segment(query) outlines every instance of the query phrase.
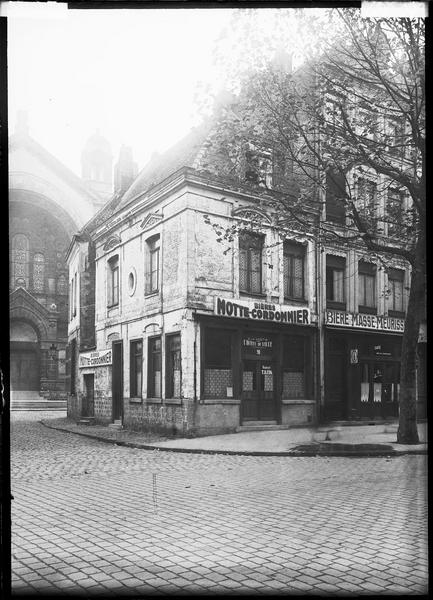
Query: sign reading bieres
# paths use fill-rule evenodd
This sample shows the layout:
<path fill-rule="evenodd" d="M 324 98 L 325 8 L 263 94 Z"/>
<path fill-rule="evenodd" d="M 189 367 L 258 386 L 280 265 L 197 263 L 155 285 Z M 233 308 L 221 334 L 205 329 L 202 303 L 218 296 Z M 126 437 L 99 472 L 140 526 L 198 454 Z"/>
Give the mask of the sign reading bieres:
<path fill-rule="evenodd" d="M 111 348 L 106 350 L 103 350 L 80 354 L 79 357 L 79 368 L 90 367 L 94 367 L 110 365 L 112 364 L 112 352 Z"/>
<path fill-rule="evenodd" d="M 248 319 L 259 321 L 307 325 L 311 324 L 311 317 L 309 308 L 301 308 L 290 306 L 261 302 L 255 302 L 239 300 L 230 300 L 217 297 L 215 300 L 215 313 L 220 316 Z"/>
<path fill-rule="evenodd" d="M 327 310 L 325 312 L 325 325 L 356 328 L 361 329 L 366 329 L 389 332 L 402 333 L 404 332 L 405 321 L 403 319 L 366 314 L 352 313 L 343 311 Z"/>

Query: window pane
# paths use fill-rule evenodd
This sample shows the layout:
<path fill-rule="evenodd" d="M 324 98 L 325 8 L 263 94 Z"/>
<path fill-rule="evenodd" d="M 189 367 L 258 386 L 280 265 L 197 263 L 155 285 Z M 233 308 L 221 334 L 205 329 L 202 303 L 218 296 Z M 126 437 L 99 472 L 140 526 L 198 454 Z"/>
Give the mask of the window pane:
<path fill-rule="evenodd" d="M 283 397 L 288 398 L 299 398 L 304 397 L 305 393 L 305 341 L 303 337 L 299 336 L 292 336 L 283 340 Z"/>
<path fill-rule="evenodd" d="M 149 350 L 148 355 L 148 389 L 147 396 L 150 398 L 161 398 L 161 338 L 150 338 L 148 346 Z"/>
<path fill-rule="evenodd" d="M 366 306 L 373 307 L 375 306 L 375 278 L 371 276 L 367 275 L 365 275 L 365 294 Z"/>
<path fill-rule="evenodd" d="M 333 272 L 333 278 L 334 296 L 334 300 L 338 302 L 344 302 L 344 272 L 340 270 L 335 269 Z"/>
<path fill-rule="evenodd" d="M 303 298 L 303 262 L 304 264 L 303 258 L 299 257 L 293 257 L 292 261 L 293 269 L 292 267 L 293 285 L 292 283 L 293 291 L 293 298 Z"/>
<path fill-rule="evenodd" d="M 367 277 L 363 274 L 359 274 L 359 304 L 365 306 L 366 304 L 366 296 L 365 277 Z"/>
<path fill-rule="evenodd" d="M 250 250 L 251 266 L 251 287 L 250 292 L 261 293 L 261 252 L 258 250 L 252 249 Z"/>

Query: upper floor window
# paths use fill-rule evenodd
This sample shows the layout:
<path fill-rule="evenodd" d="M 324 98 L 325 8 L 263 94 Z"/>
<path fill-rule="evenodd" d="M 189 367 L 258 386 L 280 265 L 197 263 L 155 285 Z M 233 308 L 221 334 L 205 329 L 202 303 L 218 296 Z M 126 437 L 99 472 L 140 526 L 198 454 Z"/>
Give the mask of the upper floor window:
<path fill-rule="evenodd" d="M 241 232 L 239 240 L 239 283 L 240 291 L 251 293 L 262 293 L 262 263 L 263 241 L 263 236 L 245 232 Z"/>
<path fill-rule="evenodd" d="M 108 307 L 116 306 L 119 302 L 119 258 L 117 254 L 108 260 L 108 286 L 107 290 L 108 294 L 107 303 Z"/>
<path fill-rule="evenodd" d="M 387 130 L 388 150 L 392 155 L 401 157 L 404 153 L 405 139 L 405 125 L 403 120 L 398 118 L 389 119 L 387 125 Z"/>
<path fill-rule="evenodd" d="M 19 286 L 28 288 L 29 282 L 29 239 L 23 234 L 17 234 L 13 237 L 12 244 L 12 260 L 13 264 L 12 266 L 13 286 Z"/>
<path fill-rule="evenodd" d="M 143 345 L 142 340 L 135 340 L 130 342 L 130 397 L 142 397 L 142 373 L 143 351 Z"/>
<path fill-rule="evenodd" d="M 161 343 L 161 337 L 154 337 L 149 339 L 148 344 L 148 381 L 147 398 L 161 398 L 161 380 L 162 366 Z"/>
<path fill-rule="evenodd" d="M 376 184 L 368 179 L 360 178 L 358 180 L 357 188 L 356 209 L 363 220 L 370 226 L 374 226 L 376 202 Z"/>
<path fill-rule="evenodd" d="M 147 255 L 146 278 L 145 294 L 151 294 L 157 292 L 159 289 L 159 281 L 160 235 L 156 234 L 147 240 Z"/>
<path fill-rule="evenodd" d="M 404 313 L 404 271 L 400 269 L 389 269 L 388 274 L 388 313 L 392 316 L 399 316 Z M 400 314 L 393 314 L 398 313 Z"/>
<path fill-rule="evenodd" d="M 303 245 L 285 241 L 284 244 L 284 296 L 287 298 L 297 299 L 299 300 L 304 299 L 304 274 L 305 252 L 305 248 Z"/>
<path fill-rule="evenodd" d="M 327 307 L 334 308 L 345 308 L 345 275 L 346 261 L 344 257 L 328 255 L 326 257 L 326 299 Z"/>
<path fill-rule="evenodd" d="M 181 398 L 181 338 L 179 334 L 167 336 L 166 341 L 166 398 Z"/>
<path fill-rule="evenodd" d="M 345 205 L 346 183 L 344 174 L 333 170 L 329 170 L 326 175 L 326 190 L 325 194 L 326 214 L 326 220 L 343 225 L 345 224 Z"/>
<path fill-rule="evenodd" d="M 362 261 L 359 261 L 358 266 L 358 303 L 360 312 L 375 312 L 376 308 L 376 265 Z"/>
<path fill-rule="evenodd" d="M 273 176 L 273 170 L 272 151 L 268 148 L 260 148 L 254 144 L 250 143 L 245 155 L 246 160 L 245 177 L 246 181 L 268 188 L 272 188 Z"/>
<path fill-rule="evenodd" d="M 33 288 L 35 292 L 43 292 L 44 288 L 45 264 L 45 256 L 41 253 L 35 253 L 33 259 Z"/>
<path fill-rule="evenodd" d="M 401 229 L 403 218 L 403 205 L 404 199 L 402 191 L 390 188 L 389 187 L 387 195 L 387 202 L 385 219 L 388 225 L 387 231 L 389 236 L 393 236 L 402 233 Z"/>

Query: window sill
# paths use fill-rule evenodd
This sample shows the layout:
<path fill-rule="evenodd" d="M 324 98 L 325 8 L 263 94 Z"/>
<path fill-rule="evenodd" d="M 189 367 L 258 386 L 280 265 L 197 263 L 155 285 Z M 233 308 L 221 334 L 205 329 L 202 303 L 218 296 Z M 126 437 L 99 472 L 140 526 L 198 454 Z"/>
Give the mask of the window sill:
<path fill-rule="evenodd" d="M 316 404 L 316 400 L 300 399 L 286 399 L 282 398 L 281 403 L 284 405 L 297 405 L 295 404 L 304 405 L 309 405 Z"/>
<path fill-rule="evenodd" d="M 129 400 L 130 403 L 142 403 L 142 398 L 140 397 L 130 397 Z"/>
<path fill-rule="evenodd" d="M 181 405 L 182 403 L 182 399 L 180 398 L 166 398 L 164 403 L 167 405 L 171 405 L 169 404 L 176 405 Z"/>
<path fill-rule="evenodd" d="M 403 319 L 405 318 L 406 314 L 404 311 L 402 311 L 388 310 L 388 316 L 391 317 Z"/>
<path fill-rule="evenodd" d="M 241 401 L 240 399 L 230 398 L 205 398 L 200 401 L 201 404 L 212 405 L 220 404 L 229 405 L 240 405 Z"/>
<path fill-rule="evenodd" d="M 246 296 L 254 298 L 265 299 L 266 299 L 266 294 L 261 292 L 261 293 L 250 292 L 248 291 L 240 290 L 240 296 Z"/>
<path fill-rule="evenodd" d="M 301 298 L 293 298 L 284 296 L 284 302 L 287 303 L 289 303 L 295 305 L 305 305 L 307 304 L 307 300 L 305 298 L 299 299 Z"/>
<path fill-rule="evenodd" d="M 147 404 L 162 404 L 162 398 L 147 398 L 146 401 Z"/>
<path fill-rule="evenodd" d="M 159 295 L 159 290 L 154 290 L 156 291 L 149 292 L 144 294 L 145 298 L 158 297 Z"/>
<path fill-rule="evenodd" d="M 377 315 L 377 307 L 359 306 L 358 305 L 358 309 L 359 313 L 364 314 L 368 314 Z"/>
<path fill-rule="evenodd" d="M 326 303 L 326 308 L 329 309 L 333 309 L 345 311 L 346 309 L 346 303 L 344 302 L 340 302 L 329 300 L 327 300 Z"/>

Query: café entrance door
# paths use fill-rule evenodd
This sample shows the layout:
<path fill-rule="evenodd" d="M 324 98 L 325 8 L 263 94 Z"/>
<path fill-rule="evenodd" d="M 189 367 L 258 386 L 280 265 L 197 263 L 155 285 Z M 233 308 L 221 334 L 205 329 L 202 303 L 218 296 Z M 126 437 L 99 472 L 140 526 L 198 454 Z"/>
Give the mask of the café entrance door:
<path fill-rule="evenodd" d="M 390 418 L 398 416 L 399 374 L 399 365 L 395 362 L 364 361 L 360 363 L 361 375 L 359 411 L 361 418 Z"/>
<path fill-rule="evenodd" d="M 242 367 L 242 421 L 273 421 L 276 419 L 275 384 L 275 376 L 276 370 L 274 362 L 263 360 L 243 360 Z"/>

